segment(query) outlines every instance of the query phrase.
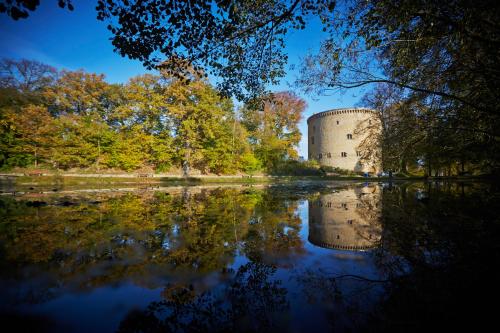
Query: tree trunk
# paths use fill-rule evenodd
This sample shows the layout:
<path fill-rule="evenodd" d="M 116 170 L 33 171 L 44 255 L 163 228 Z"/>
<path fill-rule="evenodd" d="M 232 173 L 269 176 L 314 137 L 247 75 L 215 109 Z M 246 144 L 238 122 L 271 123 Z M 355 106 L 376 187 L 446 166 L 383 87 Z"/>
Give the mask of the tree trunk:
<path fill-rule="evenodd" d="M 401 161 L 401 172 L 405 174 L 407 173 L 407 163 L 405 158 L 402 158 Z"/>
<path fill-rule="evenodd" d="M 182 166 L 183 172 L 183 176 L 185 177 L 189 177 L 189 173 L 190 163 L 189 164 L 190 156 L 190 145 L 188 141 L 186 141 L 185 145 L 185 149 L 183 165 Z"/>
<path fill-rule="evenodd" d="M 99 170 L 99 163 L 101 150 L 100 147 L 100 138 L 98 138 L 98 156 L 96 162 L 96 168 L 98 172 Z"/>

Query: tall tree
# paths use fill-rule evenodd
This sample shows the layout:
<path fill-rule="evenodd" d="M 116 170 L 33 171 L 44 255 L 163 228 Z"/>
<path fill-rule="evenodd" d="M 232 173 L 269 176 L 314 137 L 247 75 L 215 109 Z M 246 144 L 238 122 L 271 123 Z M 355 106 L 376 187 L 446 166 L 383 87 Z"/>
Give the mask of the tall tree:
<path fill-rule="evenodd" d="M 49 108 L 52 113 L 57 115 L 62 114 L 66 114 L 95 115 L 105 119 L 106 115 L 105 100 L 109 84 L 105 82 L 103 74 L 86 73 L 82 70 L 77 71 L 63 71 L 55 85 L 46 88 L 44 94 L 50 107 Z"/>
<path fill-rule="evenodd" d="M 255 147 L 255 154 L 263 163 L 268 170 L 272 170 L 278 167 L 279 163 L 289 159 L 293 159 L 298 157 L 297 148 L 301 135 L 297 125 L 307 104 L 299 97 L 291 92 L 280 92 L 268 95 L 247 105 L 242 111 L 242 122 L 249 132 L 251 142 Z"/>
<path fill-rule="evenodd" d="M 167 98 L 166 93 L 167 85 L 161 77 L 156 75 L 147 74 L 131 78 L 121 89 L 121 100 L 120 104 L 116 106 L 109 118 L 110 123 L 115 123 L 122 128 L 126 128 L 134 125 L 141 126 L 146 133 L 158 133 L 164 130 L 168 130 L 169 123 L 167 107 Z"/>
<path fill-rule="evenodd" d="M 180 80 L 173 80 L 167 91 L 168 101 L 168 108 L 172 116 L 175 133 L 175 142 L 178 153 L 178 157 L 183 165 L 193 167 L 203 171 L 222 172 L 234 169 L 235 161 L 232 153 L 234 113 L 232 101 L 222 97 L 203 79 L 197 79 L 188 84 Z"/>
<path fill-rule="evenodd" d="M 36 168 L 40 161 L 51 162 L 51 151 L 53 146 L 52 135 L 54 128 L 53 120 L 46 107 L 30 105 L 22 108 L 21 112 L 13 114 L 13 128 L 17 141 L 15 146 L 11 147 L 10 154 L 28 155 Z"/>
<path fill-rule="evenodd" d="M 5 88 L 13 88 L 25 93 L 39 91 L 45 88 L 53 83 L 57 77 L 57 71 L 55 68 L 37 61 L 23 59 L 19 60 L 3 59 L 0 62 L 0 87 Z"/>

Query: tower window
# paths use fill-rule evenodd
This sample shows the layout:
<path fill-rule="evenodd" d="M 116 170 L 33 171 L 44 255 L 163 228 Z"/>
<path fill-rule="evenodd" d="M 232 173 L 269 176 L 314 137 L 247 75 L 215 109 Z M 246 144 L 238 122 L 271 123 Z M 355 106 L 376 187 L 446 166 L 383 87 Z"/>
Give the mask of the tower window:
<path fill-rule="evenodd" d="M 331 158 L 331 153 L 327 153 L 327 157 L 330 158 Z"/>
<path fill-rule="evenodd" d="M 314 133 L 316 129 L 314 125 L 313 127 L 313 131 Z"/>
<path fill-rule="evenodd" d="M 322 159 L 322 154 L 320 153 L 318 157 L 320 159 Z"/>
<path fill-rule="evenodd" d="M 339 121 L 338 120 L 336 121 L 337 125 L 339 125 Z"/>
<path fill-rule="evenodd" d="M 314 144 L 314 136 L 312 136 L 311 139 L 311 144 Z"/>
<path fill-rule="evenodd" d="M 361 152 L 360 151 L 356 151 L 356 156 L 359 156 L 357 157 L 361 156 Z"/>
<path fill-rule="evenodd" d="M 341 157 L 347 157 L 347 153 L 345 152 L 341 152 Z"/>
<path fill-rule="evenodd" d="M 347 134 L 347 139 L 352 139 L 352 134 Z"/>

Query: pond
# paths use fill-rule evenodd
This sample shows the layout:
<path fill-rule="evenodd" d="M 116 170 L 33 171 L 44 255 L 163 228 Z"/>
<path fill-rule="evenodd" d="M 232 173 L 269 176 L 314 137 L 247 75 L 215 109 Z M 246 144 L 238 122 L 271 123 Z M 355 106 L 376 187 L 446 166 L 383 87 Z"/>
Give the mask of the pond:
<path fill-rule="evenodd" d="M 495 296 L 499 276 L 495 268 L 500 255 L 499 188 L 493 184 L 474 182 L 409 182 L 395 183 L 296 182 L 288 184 L 242 186 L 224 185 L 108 190 L 63 190 L 53 193 L 36 190 L 13 194 L 4 192 L 0 197 L 0 315 L 2 323 L 19 331 L 40 332 L 291 332 L 421 330 L 429 328 L 474 325 L 490 318 L 494 309 L 484 300 Z"/>

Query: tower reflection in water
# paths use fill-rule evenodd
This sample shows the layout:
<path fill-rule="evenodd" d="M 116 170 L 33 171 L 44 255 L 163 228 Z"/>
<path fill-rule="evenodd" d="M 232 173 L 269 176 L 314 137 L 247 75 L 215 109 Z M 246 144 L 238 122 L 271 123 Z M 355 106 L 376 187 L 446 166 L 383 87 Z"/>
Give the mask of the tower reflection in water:
<path fill-rule="evenodd" d="M 320 194 L 314 199 L 309 201 L 309 233 L 308 240 L 313 244 L 324 248 L 357 251 L 361 251 L 377 247 L 380 243 L 382 230 L 380 221 L 381 207 L 381 188 L 377 185 L 364 185 L 366 186 L 343 189 L 339 189 L 332 193 L 326 194 Z"/>

